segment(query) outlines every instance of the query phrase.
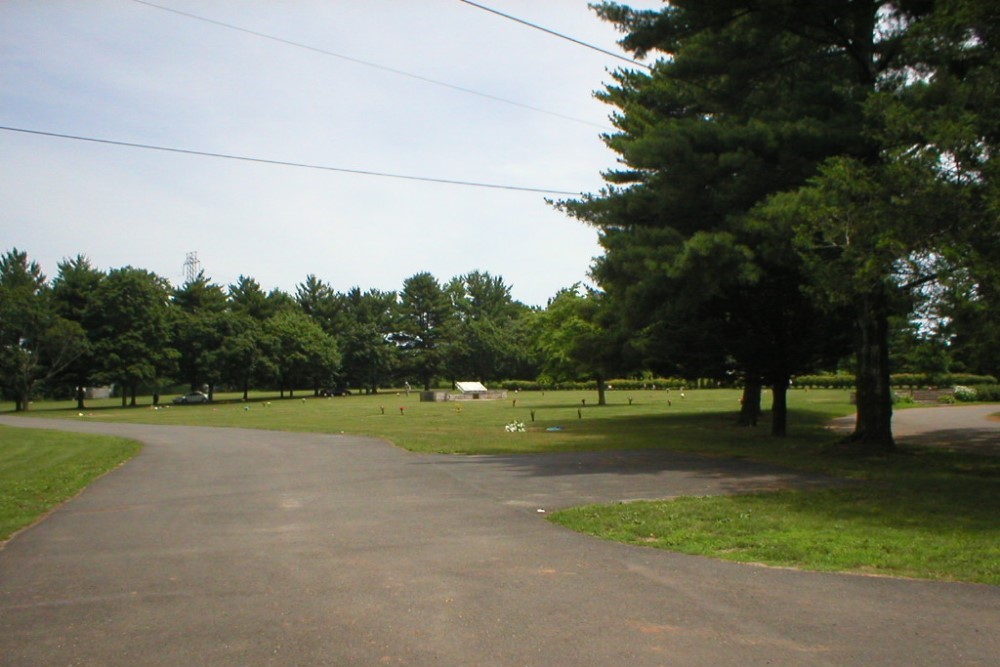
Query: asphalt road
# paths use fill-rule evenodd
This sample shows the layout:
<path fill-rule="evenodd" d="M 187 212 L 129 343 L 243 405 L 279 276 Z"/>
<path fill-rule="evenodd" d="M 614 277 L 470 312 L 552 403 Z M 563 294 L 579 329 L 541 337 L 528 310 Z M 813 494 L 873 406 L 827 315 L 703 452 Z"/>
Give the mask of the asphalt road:
<path fill-rule="evenodd" d="M 1000 419 L 990 417 L 1000 414 L 1000 404 L 976 404 L 972 405 L 945 405 L 895 410 L 893 417 L 893 435 L 899 445 L 930 446 L 969 451 L 975 451 L 1000 454 Z M 854 427 L 854 417 L 846 417 L 834 421 L 834 428 L 849 430 Z"/>
<path fill-rule="evenodd" d="M 145 442 L 145 451 L 0 549 L 0 665 L 13 667 L 434 665 L 546 666 L 691 665 L 996 665 L 1000 649 L 1000 587 L 806 572 L 735 564 L 600 541 L 551 525 L 540 511 L 585 502 L 825 482 L 760 466 L 662 454 L 458 458 L 407 453 L 377 440 L 342 436 L 1 418 L 0 423 L 126 435 Z"/>

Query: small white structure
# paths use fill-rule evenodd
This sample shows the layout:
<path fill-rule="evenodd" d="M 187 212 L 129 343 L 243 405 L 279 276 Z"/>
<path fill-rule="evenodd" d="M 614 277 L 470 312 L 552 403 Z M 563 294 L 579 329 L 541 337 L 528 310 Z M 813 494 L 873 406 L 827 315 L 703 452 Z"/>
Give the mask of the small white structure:
<path fill-rule="evenodd" d="M 487 388 L 479 382 L 456 382 L 455 385 L 456 389 L 462 394 L 487 394 L 488 392 Z"/>
<path fill-rule="evenodd" d="M 427 391 L 421 393 L 420 398 L 421 402 L 431 402 L 473 400 L 483 399 L 488 400 L 505 399 L 507 395 L 507 390 L 490 391 L 481 382 L 455 382 L 456 392 L 438 391 Z"/>

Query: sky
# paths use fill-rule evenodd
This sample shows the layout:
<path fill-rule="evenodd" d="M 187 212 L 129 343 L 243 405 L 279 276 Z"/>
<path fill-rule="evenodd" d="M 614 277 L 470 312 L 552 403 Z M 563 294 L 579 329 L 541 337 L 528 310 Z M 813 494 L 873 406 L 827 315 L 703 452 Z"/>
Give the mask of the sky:
<path fill-rule="evenodd" d="M 613 110 L 593 97 L 626 62 L 528 27 L 457 0 L 149 0 L 174 12 L 132 0 L 5 0 L 0 3 L 0 127 L 325 167 L 316 169 L 160 151 L 0 130 L 0 252 L 18 248 L 53 278 L 61 260 L 83 254 L 102 271 L 129 265 L 153 271 L 176 285 L 184 283 L 186 255 L 194 251 L 206 276 L 224 286 L 250 275 L 265 288 L 291 292 L 311 274 L 341 292 L 351 288 L 399 290 L 408 277 L 427 270 L 442 282 L 478 269 L 503 278 L 517 301 L 543 306 L 558 290 L 586 280 L 593 258 L 601 253 L 595 230 L 546 204 L 570 195 L 440 183 L 335 171 L 342 169 L 573 193 L 597 193 L 603 185 L 601 172 L 615 166 L 615 155 L 601 141 Z M 478 3 L 621 55 L 616 27 L 601 21 L 583 0 L 482 0 Z M 660 0 L 627 3 L 640 8 L 662 7 Z"/>

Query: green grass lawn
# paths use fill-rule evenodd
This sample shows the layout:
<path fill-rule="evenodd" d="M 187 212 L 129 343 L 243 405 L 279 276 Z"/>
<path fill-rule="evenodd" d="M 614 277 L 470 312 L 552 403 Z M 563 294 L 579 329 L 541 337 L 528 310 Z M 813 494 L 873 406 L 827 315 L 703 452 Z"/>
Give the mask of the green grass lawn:
<path fill-rule="evenodd" d="M 1000 584 L 1000 528 L 998 524 L 997 468 L 995 462 L 975 461 L 964 455 L 932 458 L 902 474 L 878 474 L 867 484 L 827 490 L 774 492 L 725 497 L 694 498 L 574 508 L 550 516 L 550 520 L 575 530 L 612 540 L 735 561 L 818 570 Z"/>
<path fill-rule="evenodd" d="M 0 542 L 6 540 L 15 532 L 31 524 L 58 504 L 75 495 L 93 480 L 135 455 L 139 450 L 139 444 L 125 439 L 103 436 L 86 435 L 0 426 Z"/>
<path fill-rule="evenodd" d="M 446 453 L 487 454 L 619 449 L 666 448 L 731 455 L 746 450 L 759 456 L 772 447 L 765 423 L 753 430 L 733 426 L 740 394 L 737 390 L 690 390 L 682 393 L 662 391 L 608 392 L 608 406 L 596 407 L 597 392 L 512 392 L 507 400 L 436 403 L 420 403 L 417 393 L 387 392 L 379 395 L 321 398 L 310 396 L 280 399 L 272 394 L 256 394 L 245 404 L 234 394 L 218 394 L 215 404 L 184 406 L 165 405 L 155 410 L 148 402 L 136 408 L 121 408 L 118 399 L 88 402 L 86 411 L 77 411 L 72 402 L 35 404 L 27 416 L 140 423 L 177 424 L 354 434 L 381 437 L 411 451 Z M 790 393 L 793 414 L 789 443 L 827 436 L 820 427 L 828 418 L 851 412 L 848 391 L 798 391 Z M 507 433 L 503 427 L 514 420 L 526 424 L 526 433 Z M 0 411 L 7 412 L 11 406 L 0 404 Z"/>
<path fill-rule="evenodd" d="M 495 454 L 657 448 L 755 460 L 857 480 L 845 488 L 650 502 L 573 509 L 551 515 L 552 521 L 604 538 L 725 559 L 813 569 L 1000 584 L 999 458 L 924 448 L 889 457 L 854 457 L 831 448 L 838 438 L 822 426 L 831 418 L 852 412 L 848 391 L 790 391 L 789 437 L 770 438 L 766 416 L 756 429 L 734 426 L 740 392 L 729 390 L 692 390 L 609 392 L 609 406 L 596 407 L 596 392 L 522 392 L 502 401 L 471 401 L 459 403 L 421 403 L 417 395 L 389 392 L 372 396 L 282 399 L 261 393 L 245 404 L 235 396 L 221 395 L 213 405 L 185 406 L 120 408 L 117 400 L 91 402 L 82 414 L 69 403 L 37 404 L 29 414 L 40 417 L 359 434 L 383 438 L 415 452 Z M 525 433 L 508 433 L 503 427 L 514 420 L 525 423 Z"/>

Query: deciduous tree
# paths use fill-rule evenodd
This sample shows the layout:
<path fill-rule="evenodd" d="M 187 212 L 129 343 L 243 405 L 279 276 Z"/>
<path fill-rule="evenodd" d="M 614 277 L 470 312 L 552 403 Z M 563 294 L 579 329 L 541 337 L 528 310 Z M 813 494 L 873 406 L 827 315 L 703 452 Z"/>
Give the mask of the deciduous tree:
<path fill-rule="evenodd" d="M 306 386 L 314 389 L 332 384 L 340 363 L 340 354 L 335 340 L 323 331 L 321 327 L 306 315 L 297 311 L 282 311 L 268 319 L 264 324 L 269 359 L 274 378 L 283 396 L 286 389 L 291 397 L 296 388 Z"/>
<path fill-rule="evenodd" d="M 539 345 L 543 353 L 543 371 L 557 380 L 575 380 L 586 378 L 594 380 L 597 387 L 599 405 L 606 405 L 606 382 L 621 365 L 621 335 L 612 324 L 608 303 L 601 292 L 576 286 L 562 290 L 550 300 L 544 314 L 540 316 L 538 334 Z"/>
<path fill-rule="evenodd" d="M 122 405 L 136 405 L 136 395 L 141 384 L 153 388 L 154 404 L 158 399 L 159 385 L 172 375 L 176 368 L 177 351 L 172 347 L 172 333 L 170 323 L 170 286 L 166 280 L 144 269 L 126 267 L 111 270 L 98 286 L 94 305 L 101 317 L 101 323 L 95 333 L 94 346 L 96 358 L 100 360 L 102 377 L 108 382 L 116 384 L 121 392 Z"/>

